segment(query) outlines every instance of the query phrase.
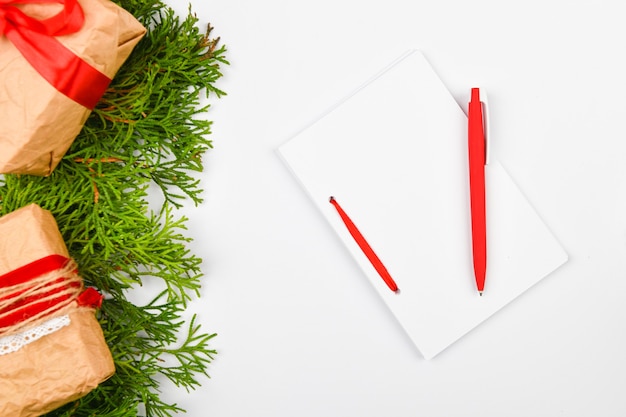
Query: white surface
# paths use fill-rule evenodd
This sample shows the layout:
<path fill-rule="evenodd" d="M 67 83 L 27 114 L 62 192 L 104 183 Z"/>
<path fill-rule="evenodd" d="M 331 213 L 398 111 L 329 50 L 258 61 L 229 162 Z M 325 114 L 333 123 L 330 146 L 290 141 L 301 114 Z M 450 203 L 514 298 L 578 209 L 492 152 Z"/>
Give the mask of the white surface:
<path fill-rule="evenodd" d="M 189 416 L 429 416 L 622 416 L 626 414 L 626 325 L 626 65 L 624 7 L 620 1 L 529 1 L 515 4 L 493 0 L 389 1 L 193 1 L 193 7 L 203 23 L 210 21 L 229 48 L 230 65 L 220 85 L 230 96 L 215 102 L 207 117 L 214 121 L 214 150 L 206 158 L 205 205 L 186 210 L 195 244 L 193 248 L 205 261 L 206 278 L 202 299 L 192 305 L 207 330 L 219 332 L 213 344 L 220 351 L 201 389 L 189 395 L 171 389 L 165 393 L 186 408 Z M 464 106 L 470 87 L 477 85 L 489 92 L 492 145 L 513 178 L 570 255 L 568 263 L 430 362 L 423 359 L 407 338 L 398 338 L 399 327 L 358 267 L 277 156 L 275 149 L 329 107 L 409 48 L 420 48 L 458 102 Z M 183 13 L 188 4 L 176 4 Z"/>
<path fill-rule="evenodd" d="M 414 50 L 403 57 L 344 102 L 279 148 L 280 153 L 322 214 L 330 224 L 410 338 L 426 359 L 432 358 L 567 261 L 567 255 L 497 161 L 487 167 L 488 254 L 486 296 L 479 298 L 473 273 L 471 240 L 467 137 L 467 118 L 420 52 Z M 396 294 L 389 289 L 352 237 L 334 207 L 328 201 L 333 195 L 356 224 L 401 289 Z"/>

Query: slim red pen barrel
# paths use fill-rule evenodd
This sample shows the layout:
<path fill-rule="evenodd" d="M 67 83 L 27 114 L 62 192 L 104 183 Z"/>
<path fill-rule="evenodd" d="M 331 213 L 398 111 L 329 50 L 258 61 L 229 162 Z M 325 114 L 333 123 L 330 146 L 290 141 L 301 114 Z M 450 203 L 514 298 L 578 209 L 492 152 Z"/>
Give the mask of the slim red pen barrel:
<path fill-rule="evenodd" d="M 469 166 L 470 198 L 471 212 L 472 246 L 474 270 L 477 288 L 479 292 L 483 291 L 485 282 L 487 254 L 486 241 L 486 220 L 485 197 L 485 139 L 483 121 L 483 112 L 478 89 L 473 87 L 468 112 L 468 144 Z"/>
<path fill-rule="evenodd" d="M 349 232 L 372 265 L 390 289 L 394 292 L 398 293 L 399 290 L 397 285 L 382 262 L 378 257 L 365 238 L 343 209 L 339 204 L 334 197 L 331 196 L 329 200 L 331 204 L 335 207 L 337 211 Z"/>

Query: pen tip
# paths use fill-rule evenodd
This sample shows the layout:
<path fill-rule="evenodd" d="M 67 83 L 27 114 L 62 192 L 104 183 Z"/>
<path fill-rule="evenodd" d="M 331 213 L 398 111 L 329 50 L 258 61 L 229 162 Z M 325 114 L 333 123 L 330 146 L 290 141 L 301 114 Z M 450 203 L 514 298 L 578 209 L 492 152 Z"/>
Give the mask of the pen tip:
<path fill-rule="evenodd" d="M 399 288 L 396 288 L 394 292 L 396 293 L 394 294 L 400 294 L 401 292 Z"/>
<path fill-rule="evenodd" d="M 483 292 L 481 291 L 479 291 L 479 295 L 482 297 L 483 296 Z"/>

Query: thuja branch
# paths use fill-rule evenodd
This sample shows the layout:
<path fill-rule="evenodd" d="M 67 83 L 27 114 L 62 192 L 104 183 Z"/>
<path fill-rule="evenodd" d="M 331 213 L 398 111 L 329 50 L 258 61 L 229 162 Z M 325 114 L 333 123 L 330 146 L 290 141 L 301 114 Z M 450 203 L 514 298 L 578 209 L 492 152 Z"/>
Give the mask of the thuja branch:
<path fill-rule="evenodd" d="M 193 317 L 187 324 L 181 314 L 189 301 L 198 294 L 202 277 L 201 260 L 188 250 L 190 239 L 185 236 L 185 219 L 176 216 L 174 208 L 189 200 L 197 204 L 201 202 L 199 181 L 193 174 L 203 169 L 202 156 L 213 144 L 208 138 L 212 124 L 207 119 L 208 105 L 201 106 L 201 95 L 217 98 L 224 94 L 215 84 L 225 63 L 225 50 L 211 34 L 211 28 L 203 32 L 193 14 L 181 19 L 159 0 L 117 0 L 119 4 L 130 12 L 148 28 L 147 34 L 121 69 L 64 159 L 49 178 L 8 175 L 0 178 L 0 213 L 5 214 L 34 201 L 54 214 L 71 255 L 77 262 L 86 284 L 99 289 L 107 296 L 98 317 L 115 360 L 117 374 L 90 394 L 49 414 L 56 417 L 84 416 L 135 417 L 140 404 L 145 407 L 147 416 L 168 417 L 183 411 L 180 406 L 163 401 L 159 394 L 162 377 L 187 390 L 198 386 L 216 352 L 209 346 L 215 334 L 204 333 Z M 148 282 L 158 282 L 165 291 L 148 305 L 134 305 L 128 298 L 130 291 Z M 163 194 L 165 204 L 154 213 L 148 206 L 147 189 L 155 183 Z"/>
<path fill-rule="evenodd" d="M 220 96 L 225 94 L 215 86 L 215 81 L 222 76 L 220 64 L 225 64 L 225 48 L 217 46 L 217 40 L 210 37 L 211 27 L 203 34 L 196 25 L 197 21 L 193 17 L 183 20 L 176 19 L 173 10 L 163 7 L 146 16 L 144 22 L 151 30 L 137 48 L 142 52 L 132 54 L 126 65 L 118 72 L 115 82 L 101 101 L 85 128 L 85 135 L 89 140 L 89 145 L 78 150 L 73 157 L 88 158 L 99 152 L 113 158 L 130 147 L 134 150 L 135 162 L 145 168 L 141 174 L 155 182 L 161 189 L 167 201 L 179 207 L 183 198 L 190 197 L 196 204 L 201 201 L 197 180 L 189 173 L 202 170 L 202 154 L 213 146 L 209 138 L 211 122 L 195 115 L 209 111 L 209 106 L 200 107 L 200 94 Z M 97 138 L 105 131 L 114 140 L 104 143 Z"/>

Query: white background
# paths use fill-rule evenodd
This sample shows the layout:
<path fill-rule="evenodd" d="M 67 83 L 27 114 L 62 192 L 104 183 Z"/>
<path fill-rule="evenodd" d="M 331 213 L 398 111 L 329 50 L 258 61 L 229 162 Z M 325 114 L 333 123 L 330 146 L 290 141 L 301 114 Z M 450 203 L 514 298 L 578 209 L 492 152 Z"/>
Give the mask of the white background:
<path fill-rule="evenodd" d="M 282 0 L 194 0 L 191 5 L 203 25 L 210 21 L 228 49 L 230 64 L 218 86 L 229 94 L 221 100 L 211 99 L 214 149 L 205 157 L 206 171 L 202 176 L 205 204 L 186 208 L 194 252 L 205 260 L 203 296 L 191 305 L 207 332 L 218 332 L 212 346 L 219 352 L 200 388 L 190 394 L 166 387 L 164 396 L 178 402 L 192 416 L 235 417 L 264 416 L 495 416 L 626 416 L 626 77 L 626 9 L 619 0 L 531 0 L 516 2 L 489 0 L 386 1 L 328 0 L 301 2 Z M 489 93 L 493 149 L 571 257 L 568 263 L 431 361 L 423 360 L 350 256 L 278 157 L 275 149 L 332 105 L 408 49 L 420 48 L 460 105 L 465 108 L 471 86 L 479 86 Z M 176 9 L 185 14 L 188 5 L 177 1 Z"/>

